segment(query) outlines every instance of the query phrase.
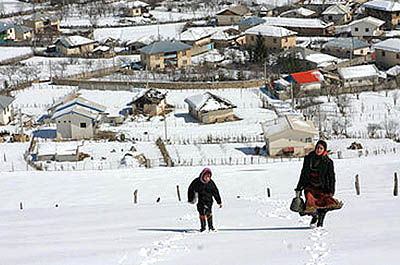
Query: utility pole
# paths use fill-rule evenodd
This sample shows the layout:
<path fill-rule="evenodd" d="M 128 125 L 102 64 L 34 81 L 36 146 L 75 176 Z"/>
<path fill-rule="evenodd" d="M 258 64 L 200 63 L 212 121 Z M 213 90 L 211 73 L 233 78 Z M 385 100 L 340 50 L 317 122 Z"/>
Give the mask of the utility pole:
<path fill-rule="evenodd" d="M 166 143 L 168 138 L 167 137 L 167 125 L 166 116 L 164 112 L 164 129 L 165 137 L 165 141 Z"/>
<path fill-rule="evenodd" d="M 293 82 L 290 83 L 291 95 L 291 101 L 292 109 L 294 112 L 295 107 L 294 109 L 294 95 L 293 86 Z"/>

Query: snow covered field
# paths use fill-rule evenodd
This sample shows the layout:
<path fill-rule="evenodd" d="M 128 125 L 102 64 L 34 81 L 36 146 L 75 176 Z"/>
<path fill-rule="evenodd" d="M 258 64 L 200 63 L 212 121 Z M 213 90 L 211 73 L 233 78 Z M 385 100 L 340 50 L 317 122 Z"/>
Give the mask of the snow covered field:
<path fill-rule="evenodd" d="M 31 54 L 33 54 L 33 52 L 31 48 L 29 47 L 0 47 L 0 53 L 1 57 L 0 58 L 0 62 L 3 61 L 5 61 L 12 58 L 26 55 Z"/>
<path fill-rule="evenodd" d="M 399 171 L 400 155 L 334 160 L 337 178 L 336 197 L 346 202 L 343 210 L 328 213 L 325 227 L 321 229 L 308 229 L 309 217 L 302 217 L 289 211 L 289 207 L 302 163 L 297 161 L 253 166 L 229 166 L 213 167 L 213 178 L 220 190 L 224 205 L 223 209 L 214 208 L 214 219 L 219 232 L 201 234 L 194 232 L 199 226 L 198 216 L 195 207 L 186 203 L 185 192 L 192 179 L 198 175 L 202 167 L 187 167 L 102 171 L 1 173 L 0 211 L 1 235 L 0 251 L 2 264 L 13 265 L 88 264 L 103 265 L 116 264 L 128 265 L 171 264 L 329 264 L 398 264 L 398 250 L 400 239 L 398 198 L 393 196 L 393 172 Z M 357 173 L 361 178 L 361 195 L 356 197 L 354 189 L 354 177 Z M 180 185 L 183 201 L 178 203 L 175 186 Z M 138 204 L 131 203 L 134 189 L 138 189 Z M 265 190 L 268 186 L 271 190 L 272 197 L 267 199 Z M 21 201 L 24 209 L 19 209 Z"/>

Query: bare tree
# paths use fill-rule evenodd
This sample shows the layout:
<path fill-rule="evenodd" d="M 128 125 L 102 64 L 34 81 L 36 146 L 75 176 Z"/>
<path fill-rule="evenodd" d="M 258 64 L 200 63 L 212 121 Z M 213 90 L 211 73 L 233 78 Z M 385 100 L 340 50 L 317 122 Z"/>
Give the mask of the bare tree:
<path fill-rule="evenodd" d="M 387 138 L 391 139 L 395 138 L 396 134 L 396 131 L 399 126 L 399 122 L 395 120 L 391 119 L 386 119 L 383 123 L 381 127 L 385 130 L 386 136 Z"/>

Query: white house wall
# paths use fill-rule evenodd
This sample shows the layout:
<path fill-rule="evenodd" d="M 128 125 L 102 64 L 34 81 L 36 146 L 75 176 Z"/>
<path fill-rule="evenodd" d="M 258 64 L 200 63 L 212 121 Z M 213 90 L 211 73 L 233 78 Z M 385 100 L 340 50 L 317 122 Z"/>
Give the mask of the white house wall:
<path fill-rule="evenodd" d="M 94 130 L 91 119 L 75 114 L 69 114 L 56 119 L 57 127 L 57 136 L 66 139 L 88 139 L 92 138 L 94 134 Z M 86 123 L 86 128 L 81 128 L 81 123 Z"/>
<path fill-rule="evenodd" d="M 10 122 L 12 121 L 12 115 L 11 108 L 9 107 L 4 108 L 6 109 L 0 110 L 0 124 L 5 125 L 6 125 Z"/>

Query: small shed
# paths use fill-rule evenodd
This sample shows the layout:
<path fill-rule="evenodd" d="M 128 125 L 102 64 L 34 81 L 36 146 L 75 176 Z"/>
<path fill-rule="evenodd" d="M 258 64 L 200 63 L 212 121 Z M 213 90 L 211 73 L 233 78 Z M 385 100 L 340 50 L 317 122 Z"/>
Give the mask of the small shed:
<path fill-rule="evenodd" d="M 213 94 L 209 92 L 202 94 L 194 95 L 185 99 L 185 101 L 189 107 L 189 114 L 193 117 L 201 122 L 206 124 L 218 122 L 232 121 L 236 119 L 232 110 L 237 107 L 228 100 L 219 96 Z"/>
<path fill-rule="evenodd" d="M 167 105 L 166 98 L 167 93 L 164 93 L 158 90 L 150 88 L 151 89 L 146 89 L 138 93 L 128 105 L 128 106 L 132 105 L 132 113 L 136 114 L 140 113 L 150 115 L 150 116 L 163 114 L 165 111 Z"/>
<path fill-rule="evenodd" d="M 281 156 L 304 156 L 313 150 L 315 142 L 318 138 L 319 133 L 311 121 L 295 116 L 290 116 L 286 115 L 274 120 L 265 122 L 261 124 L 267 149 L 267 153 L 272 157 Z"/>

